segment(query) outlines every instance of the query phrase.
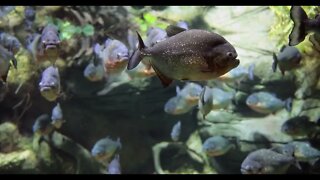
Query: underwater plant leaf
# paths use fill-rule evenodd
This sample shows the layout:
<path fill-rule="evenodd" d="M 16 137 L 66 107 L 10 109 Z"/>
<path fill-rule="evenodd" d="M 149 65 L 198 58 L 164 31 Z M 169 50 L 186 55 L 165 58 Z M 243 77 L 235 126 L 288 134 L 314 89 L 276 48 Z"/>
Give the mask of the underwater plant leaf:
<path fill-rule="evenodd" d="M 147 13 L 143 15 L 144 18 L 147 24 L 152 24 L 156 22 L 157 19 L 158 18 L 150 13 Z"/>
<path fill-rule="evenodd" d="M 85 36 L 92 36 L 94 33 L 94 27 L 92 25 L 88 24 L 84 26 L 82 30 L 82 31 Z"/>

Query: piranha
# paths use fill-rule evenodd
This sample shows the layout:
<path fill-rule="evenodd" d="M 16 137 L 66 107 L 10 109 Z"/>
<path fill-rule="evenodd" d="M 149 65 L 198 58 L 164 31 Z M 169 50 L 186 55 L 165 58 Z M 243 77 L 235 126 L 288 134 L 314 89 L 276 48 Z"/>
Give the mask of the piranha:
<path fill-rule="evenodd" d="M 93 46 L 94 54 L 92 62 L 89 63 L 84 70 L 83 75 L 90 81 L 95 82 L 103 80 L 108 78 L 107 75 L 106 71 L 103 64 L 103 61 L 99 56 L 101 52 L 101 48 L 99 44 L 97 43 Z"/>
<path fill-rule="evenodd" d="M 241 165 L 241 173 L 244 174 L 282 174 L 286 173 L 286 172 L 290 166 L 291 165 L 296 165 L 300 170 L 300 167 L 294 157 L 284 154 L 279 153 L 275 151 L 268 149 L 259 149 L 248 154 L 248 155 L 244 160 Z"/>
<path fill-rule="evenodd" d="M 97 46 L 95 51 L 99 54 L 99 56 L 103 61 L 105 71 L 108 75 L 113 74 L 118 74 L 122 72 L 125 68 L 127 66 L 129 55 L 129 51 L 127 47 L 121 42 L 117 40 L 115 40 L 107 39 L 105 42 L 104 49 L 100 46 L 101 47 Z"/>
<path fill-rule="evenodd" d="M 171 98 L 165 103 L 164 107 L 164 111 L 169 114 L 176 115 L 183 114 L 188 112 L 192 110 L 194 106 L 195 105 L 190 105 L 184 97 L 178 96 L 176 96 Z"/>
<path fill-rule="evenodd" d="M 108 137 L 101 139 L 96 142 L 91 151 L 92 156 L 99 160 L 103 161 L 107 161 L 118 151 L 122 148 L 121 141 L 120 143 L 120 138 L 117 139 L 117 141 L 114 141 Z"/>
<path fill-rule="evenodd" d="M 60 40 L 59 36 L 59 32 L 58 28 L 54 25 L 52 24 L 48 24 L 42 31 L 41 37 L 40 50 L 40 55 L 41 55 L 45 56 L 48 60 L 54 64 L 59 55 L 59 50 L 61 41 Z"/>
<path fill-rule="evenodd" d="M 173 126 L 170 136 L 171 134 L 171 139 L 174 141 L 178 141 L 180 137 L 181 131 L 181 121 L 179 121 Z"/>
<path fill-rule="evenodd" d="M 95 67 L 94 63 L 89 63 L 86 67 L 83 72 L 84 77 L 88 79 L 90 81 L 95 82 L 103 80 L 103 79 L 105 76 L 105 72 L 104 67 L 100 64 L 96 66 Z"/>
<path fill-rule="evenodd" d="M 214 136 L 205 140 L 202 147 L 202 151 L 206 153 L 208 156 L 213 157 L 217 156 L 221 156 L 225 154 L 230 151 L 230 150 L 235 148 L 235 145 L 230 142 L 229 140 L 222 136 Z"/>
<path fill-rule="evenodd" d="M 134 70 L 128 71 L 127 72 L 130 77 L 130 78 L 134 79 L 135 78 L 147 78 L 152 77 L 156 75 L 154 71 L 151 67 L 150 65 L 149 67 L 142 63 L 140 63 Z"/>
<path fill-rule="evenodd" d="M 248 77 L 251 72 L 249 72 L 254 70 L 252 69 L 246 69 L 246 68 L 242 66 L 239 66 L 231 70 L 227 73 L 217 78 L 217 80 L 220 80 L 224 82 L 235 82 L 240 83 L 240 81 L 246 77 Z"/>
<path fill-rule="evenodd" d="M 36 133 L 42 135 L 47 135 L 51 133 L 54 129 L 54 127 L 51 123 L 51 120 L 49 115 L 47 114 L 43 114 L 41 115 L 36 119 L 32 128 L 34 133 Z"/>
<path fill-rule="evenodd" d="M 36 15 L 36 11 L 34 6 L 26 6 L 24 10 L 25 21 L 26 29 L 28 30 L 32 30 Z"/>
<path fill-rule="evenodd" d="M 281 129 L 282 132 L 292 136 L 306 136 L 311 135 L 316 132 L 319 131 L 319 126 L 314 122 L 310 121 L 308 116 L 298 116 L 289 119 L 282 124 Z"/>
<path fill-rule="evenodd" d="M 15 10 L 16 6 L 0 6 L 0 19 L 4 17 L 10 13 L 11 12 Z"/>
<path fill-rule="evenodd" d="M 202 87 L 198 84 L 191 82 L 187 83 L 186 84 L 181 90 L 178 85 L 176 88 L 177 97 L 178 96 L 179 96 L 183 97 L 190 106 L 194 106 L 198 104 L 198 102 L 200 95 L 202 91 Z"/>
<path fill-rule="evenodd" d="M 240 62 L 237 58 L 237 52 L 231 44 L 220 35 L 205 30 L 195 29 L 187 30 L 176 26 L 170 25 L 165 29 L 169 38 L 157 43 L 151 47 L 146 47 L 139 33 L 137 33 L 139 42 L 139 49 L 135 51 L 131 57 L 130 57 L 127 69 L 130 70 L 136 67 L 144 58 L 149 58 L 147 59 L 160 79 L 164 87 L 169 86 L 173 80 L 205 81 L 216 78 L 226 73 L 230 70 L 238 66 Z"/>
<path fill-rule="evenodd" d="M 7 54 L 9 53 L 11 57 L 10 58 L 15 69 L 17 69 L 17 61 L 15 57 L 15 55 L 19 50 L 21 46 L 21 44 L 17 38 L 7 33 L 1 32 L 0 35 L 0 45 L 8 51 L 8 53 L 6 52 L 1 52 Z M 3 55 L 3 57 L 5 56 L 9 56 L 7 55 Z"/>
<path fill-rule="evenodd" d="M 210 88 L 206 86 L 205 86 L 202 91 L 199 98 L 198 105 L 199 109 L 203 116 L 203 118 L 204 120 L 206 116 L 211 110 L 220 109 L 225 109 L 229 107 L 227 106 L 230 106 L 234 97 L 234 93 L 224 91 L 218 88 Z"/>
<path fill-rule="evenodd" d="M 63 118 L 63 115 L 62 110 L 60 104 L 61 103 L 57 103 L 57 105 L 53 108 L 51 118 L 52 122 L 51 123 L 54 127 L 58 129 L 61 128 L 62 124 L 66 122 Z"/>
<path fill-rule="evenodd" d="M 279 54 L 277 56 L 274 52 L 273 55 L 273 61 L 274 59 L 272 66 L 273 72 L 276 72 L 277 67 L 279 64 L 279 68 L 283 76 L 285 73 L 285 71 L 289 71 L 296 68 L 300 67 L 300 62 L 302 58 L 301 54 L 297 48 L 296 47 L 288 46 L 282 46 L 282 47 Z"/>
<path fill-rule="evenodd" d="M 10 52 L 5 48 L 1 45 L 0 46 L 0 81 L 4 82 L 4 84 L 7 80 L 8 73 L 10 68 L 10 60 L 13 60 L 14 58 L 13 54 Z"/>
<path fill-rule="evenodd" d="M 120 158 L 119 154 L 118 154 L 116 155 L 115 155 L 114 159 L 109 163 L 108 168 L 108 174 L 121 174 Z"/>
<path fill-rule="evenodd" d="M 283 146 L 283 149 L 284 151 L 288 149 L 290 150 L 293 149 L 293 155 L 297 160 L 298 161 L 302 162 L 306 162 L 313 166 L 320 158 L 320 151 L 310 145 L 311 144 L 307 142 L 293 141 Z"/>
<path fill-rule="evenodd" d="M 167 34 L 166 31 L 160 28 L 154 27 L 152 27 L 148 29 L 147 34 L 147 38 L 145 42 L 145 44 L 147 47 L 151 47 L 157 43 L 162 41 L 166 39 L 167 38 Z"/>
<path fill-rule="evenodd" d="M 275 95 L 268 92 L 264 92 L 262 91 L 260 92 L 252 93 L 251 95 L 247 97 L 246 102 L 247 105 L 253 110 L 260 113 L 267 114 L 274 113 L 284 107 L 289 112 L 291 111 L 292 105 L 292 100 L 293 99 L 289 98 L 284 101 L 280 99 L 278 99 Z"/>
<path fill-rule="evenodd" d="M 291 32 L 289 36 L 289 45 L 292 46 L 298 45 L 300 43 L 305 39 L 306 35 L 313 32 L 315 34 L 312 34 L 309 38 L 310 42 L 317 47 L 319 44 L 318 40 L 320 39 L 320 18 L 319 14 L 316 15 L 314 19 L 309 19 L 306 13 L 302 8 L 301 6 L 292 6 L 290 10 L 290 17 L 294 23 L 294 25 Z"/>
<path fill-rule="evenodd" d="M 59 72 L 57 67 L 54 66 L 50 66 L 43 71 L 41 80 L 39 84 L 39 87 L 41 95 L 47 100 L 50 101 L 54 101 L 59 97 L 60 93 L 60 89 L 61 89 Z"/>

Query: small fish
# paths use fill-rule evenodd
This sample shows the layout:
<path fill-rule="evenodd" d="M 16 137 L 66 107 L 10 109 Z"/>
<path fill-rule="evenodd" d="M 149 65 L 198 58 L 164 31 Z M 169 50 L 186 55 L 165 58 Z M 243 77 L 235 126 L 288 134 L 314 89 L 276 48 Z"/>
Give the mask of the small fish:
<path fill-rule="evenodd" d="M 188 23 L 184 21 L 180 21 L 175 25 L 184 29 L 190 29 L 188 27 Z"/>
<path fill-rule="evenodd" d="M 183 114 L 188 112 L 193 109 L 194 105 L 189 105 L 186 100 L 186 99 L 180 96 L 176 96 L 171 98 L 165 103 L 164 107 L 164 111 L 169 114 L 176 115 Z"/>
<path fill-rule="evenodd" d="M 177 96 L 181 96 L 182 98 L 186 99 L 186 101 L 190 106 L 194 106 L 198 104 L 198 102 L 200 95 L 202 91 L 202 87 L 198 84 L 191 82 L 187 82 L 184 87 L 181 90 L 178 85 L 176 88 L 176 90 Z"/>
<path fill-rule="evenodd" d="M 289 45 L 291 46 L 295 46 L 302 42 L 305 39 L 306 35 L 312 32 L 315 34 L 311 35 L 309 40 L 312 39 L 319 39 L 319 38 L 313 36 L 319 36 L 320 30 L 320 18 L 319 14 L 316 15 L 314 19 L 309 19 L 306 13 L 302 8 L 301 6 L 292 6 L 290 10 L 290 17 L 294 23 L 294 25 L 291 32 L 289 36 Z M 314 42 L 311 40 L 312 44 Z"/>
<path fill-rule="evenodd" d="M 205 140 L 205 141 L 202 146 L 202 151 L 206 153 L 208 156 L 213 157 L 217 156 L 221 156 L 225 154 L 230 151 L 230 150 L 235 148 L 235 145 L 230 142 L 229 140 L 222 136 L 214 136 Z"/>
<path fill-rule="evenodd" d="M 232 101 L 234 97 L 234 93 L 230 92 L 227 92 L 218 88 L 210 88 L 206 86 L 205 86 L 202 91 L 199 98 L 198 105 L 199 109 L 203 116 L 203 118 L 204 120 L 206 116 L 211 110 L 220 109 L 227 109 L 232 103 Z"/>
<path fill-rule="evenodd" d="M 10 60 L 12 60 L 14 56 L 12 56 L 14 55 L 5 48 L 1 45 L 0 46 L 0 81 L 5 82 L 7 81 L 7 78 L 9 70 L 11 65 L 10 64 Z"/>
<path fill-rule="evenodd" d="M 285 73 L 285 71 L 289 71 L 296 68 L 300 67 L 300 62 L 302 58 L 301 54 L 297 48 L 290 46 L 282 46 L 282 47 L 278 56 L 273 53 L 273 61 L 274 59 L 272 66 L 273 72 L 276 72 L 277 66 L 278 64 L 279 66 L 279 68 L 283 76 Z"/>
<path fill-rule="evenodd" d="M 104 65 L 99 64 L 96 66 L 92 62 L 88 64 L 84 70 L 83 75 L 89 80 L 93 82 L 95 82 L 100 81 L 104 79 L 106 72 L 105 74 L 105 70 L 103 66 Z"/>
<path fill-rule="evenodd" d="M 104 69 L 103 61 L 99 56 L 102 51 L 101 46 L 97 43 L 96 43 L 93 48 L 94 52 L 94 57 L 92 61 L 85 68 L 83 73 L 86 78 L 91 81 L 94 82 L 100 81 L 104 79 L 106 80 L 108 77 L 106 71 L 105 67 Z"/>
<path fill-rule="evenodd" d="M 105 48 L 101 50 L 99 57 L 103 60 L 105 71 L 108 75 L 113 74 L 118 74 L 122 72 L 125 68 L 127 66 L 129 55 L 129 51 L 127 47 L 121 42 L 117 40 L 106 39 L 105 44 Z"/>
<path fill-rule="evenodd" d="M 117 139 L 117 141 L 114 141 L 108 137 L 101 139 L 96 142 L 91 151 L 92 156 L 96 158 L 105 162 L 106 161 L 110 159 L 118 150 L 122 148 L 122 146 L 120 142 L 120 138 Z"/>
<path fill-rule="evenodd" d="M 59 32 L 58 28 L 54 25 L 53 24 L 49 24 L 42 30 L 41 39 L 41 43 L 40 54 L 44 55 L 50 61 L 54 64 L 59 55 L 59 50 L 61 41 L 60 40 L 59 36 Z"/>
<path fill-rule="evenodd" d="M 166 31 L 160 28 L 154 27 L 152 27 L 148 29 L 147 34 L 147 38 L 145 42 L 145 44 L 147 47 L 151 47 L 157 43 L 158 43 L 168 38 L 167 35 Z"/>
<path fill-rule="evenodd" d="M 314 133 L 319 130 L 319 128 L 315 122 L 312 122 L 310 121 L 308 116 L 298 116 L 289 119 L 282 124 L 281 129 L 282 132 L 292 136 L 301 136 L 310 135 Z"/>
<path fill-rule="evenodd" d="M 292 105 L 292 99 L 290 98 L 284 101 L 280 99 L 278 99 L 275 95 L 268 92 L 264 92 L 263 91 L 259 92 L 253 93 L 251 95 L 247 97 L 246 102 L 247 105 L 253 110 L 260 113 L 267 114 L 274 113 L 279 110 L 283 108 L 284 108 L 289 112 L 291 111 Z"/>
<path fill-rule="evenodd" d="M 12 63 L 15 69 L 17 69 L 17 60 L 16 60 L 14 55 L 20 50 L 21 44 L 17 38 L 7 33 L 2 32 L 0 35 L 0 45 L 1 45 L 10 52 L 12 57 L 11 56 Z"/>
<path fill-rule="evenodd" d="M 140 63 L 134 70 L 128 71 L 127 70 L 128 75 L 133 79 L 136 78 L 148 78 L 156 75 L 155 71 L 150 67 L 152 66 L 149 66 L 149 67 L 142 63 Z"/>
<path fill-rule="evenodd" d="M 188 30 L 175 26 L 170 25 L 166 30 L 167 34 L 170 38 L 157 43 L 151 47 L 146 47 L 138 32 L 139 45 L 139 49 L 134 52 L 129 61 L 127 69 L 130 70 L 136 67 L 144 58 L 148 58 L 149 62 L 159 77 L 164 87 L 169 86 L 173 80 L 180 80 L 203 81 L 216 78 L 226 73 L 230 70 L 238 66 L 240 62 L 237 58 L 237 53 L 233 46 L 220 35 L 208 31 L 196 29 Z"/>
<path fill-rule="evenodd" d="M 19 50 L 21 46 L 21 44 L 19 40 L 14 36 L 11 35 L 7 33 L 1 32 L 0 35 L 0 44 L 9 51 L 13 53 L 15 55 Z"/>
<path fill-rule="evenodd" d="M 116 154 L 114 158 L 110 163 L 108 166 L 108 174 L 121 174 L 120 158 L 119 154 Z"/>
<path fill-rule="evenodd" d="M 9 14 L 11 12 L 15 10 L 15 6 L 0 6 L 0 18 L 2 18 Z"/>
<path fill-rule="evenodd" d="M 52 122 L 51 123 L 54 127 L 58 129 L 61 128 L 62 124 L 66 122 L 63 118 L 63 113 L 61 108 L 60 103 L 56 103 L 58 104 L 53 108 L 51 118 Z"/>
<path fill-rule="evenodd" d="M 244 67 L 239 65 L 239 66 L 231 70 L 227 73 L 217 78 L 217 80 L 219 80 L 225 82 L 239 82 L 247 76 L 248 76 L 248 70 Z"/>
<path fill-rule="evenodd" d="M 181 121 L 179 121 L 173 126 L 170 136 L 171 134 L 171 139 L 174 141 L 178 141 L 180 137 L 181 131 Z"/>
<path fill-rule="evenodd" d="M 40 92 L 43 97 L 49 101 L 54 101 L 59 97 L 60 93 L 61 86 L 60 83 L 60 78 L 58 68 L 53 66 L 50 66 L 43 71 L 41 80 L 39 84 L 39 86 Z"/>
<path fill-rule="evenodd" d="M 297 162 L 294 157 L 279 153 L 269 149 L 259 149 L 248 154 L 248 155 L 244 160 L 241 165 L 241 173 L 244 174 L 282 174 L 286 173 L 286 172 L 290 166 L 291 165 L 296 165 L 297 167 L 301 167 L 297 164 Z"/>
<path fill-rule="evenodd" d="M 24 10 L 25 22 L 27 31 L 28 30 L 32 30 L 36 15 L 36 11 L 34 6 L 26 6 Z"/>
<path fill-rule="evenodd" d="M 34 133 L 36 133 L 42 135 L 47 135 L 51 133 L 54 129 L 53 125 L 51 124 L 51 120 L 49 115 L 47 114 L 43 114 L 41 115 L 36 119 L 34 124 L 32 128 Z"/>
<path fill-rule="evenodd" d="M 310 145 L 310 143 L 306 142 L 293 141 L 283 146 L 284 151 L 288 149 L 292 149 L 293 147 L 293 156 L 298 160 L 296 161 L 304 162 L 308 162 L 312 167 L 320 158 L 320 151 Z"/>

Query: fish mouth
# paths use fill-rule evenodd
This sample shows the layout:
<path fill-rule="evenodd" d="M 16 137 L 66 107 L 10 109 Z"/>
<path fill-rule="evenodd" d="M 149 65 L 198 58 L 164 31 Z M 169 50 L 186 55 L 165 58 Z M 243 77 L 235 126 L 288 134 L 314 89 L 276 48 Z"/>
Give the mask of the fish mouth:
<path fill-rule="evenodd" d="M 234 68 L 238 66 L 240 64 L 240 60 L 238 59 L 234 59 L 233 66 L 234 64 Z"/>
<path fill-rule="evenodd" d="M 43 86 L 45 87 L 41 87 L 40 90 L 42 92 L 49 91 L 53 89 L 55 87 L 53 86 Z"/>
<path fill-rule="evenodd" d="M 46 50 L 51 49 L 57 49 L 58 48 L 58 44 L 56 43 L 49 43 L 44 45 Z"/>
<path fill-rule="evenodd" d="M 251 174 L 250 171 L 250 170 L 243 168 L 240 169 L 240 170 L 242 174 Z"/>

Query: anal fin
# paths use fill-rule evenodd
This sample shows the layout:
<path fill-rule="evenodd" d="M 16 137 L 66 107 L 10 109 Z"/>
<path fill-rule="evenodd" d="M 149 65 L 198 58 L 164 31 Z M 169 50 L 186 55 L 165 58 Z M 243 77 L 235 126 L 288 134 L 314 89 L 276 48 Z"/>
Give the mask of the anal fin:
<path fill-rule="evenodd" d="M 171 84 L 173 80 L 169 78 L 164 75 L 151 63 L 150 63 L 152 67 L 156 73 L 161 82 L 163 86 L 163 87 L 167 87 Z"/>

